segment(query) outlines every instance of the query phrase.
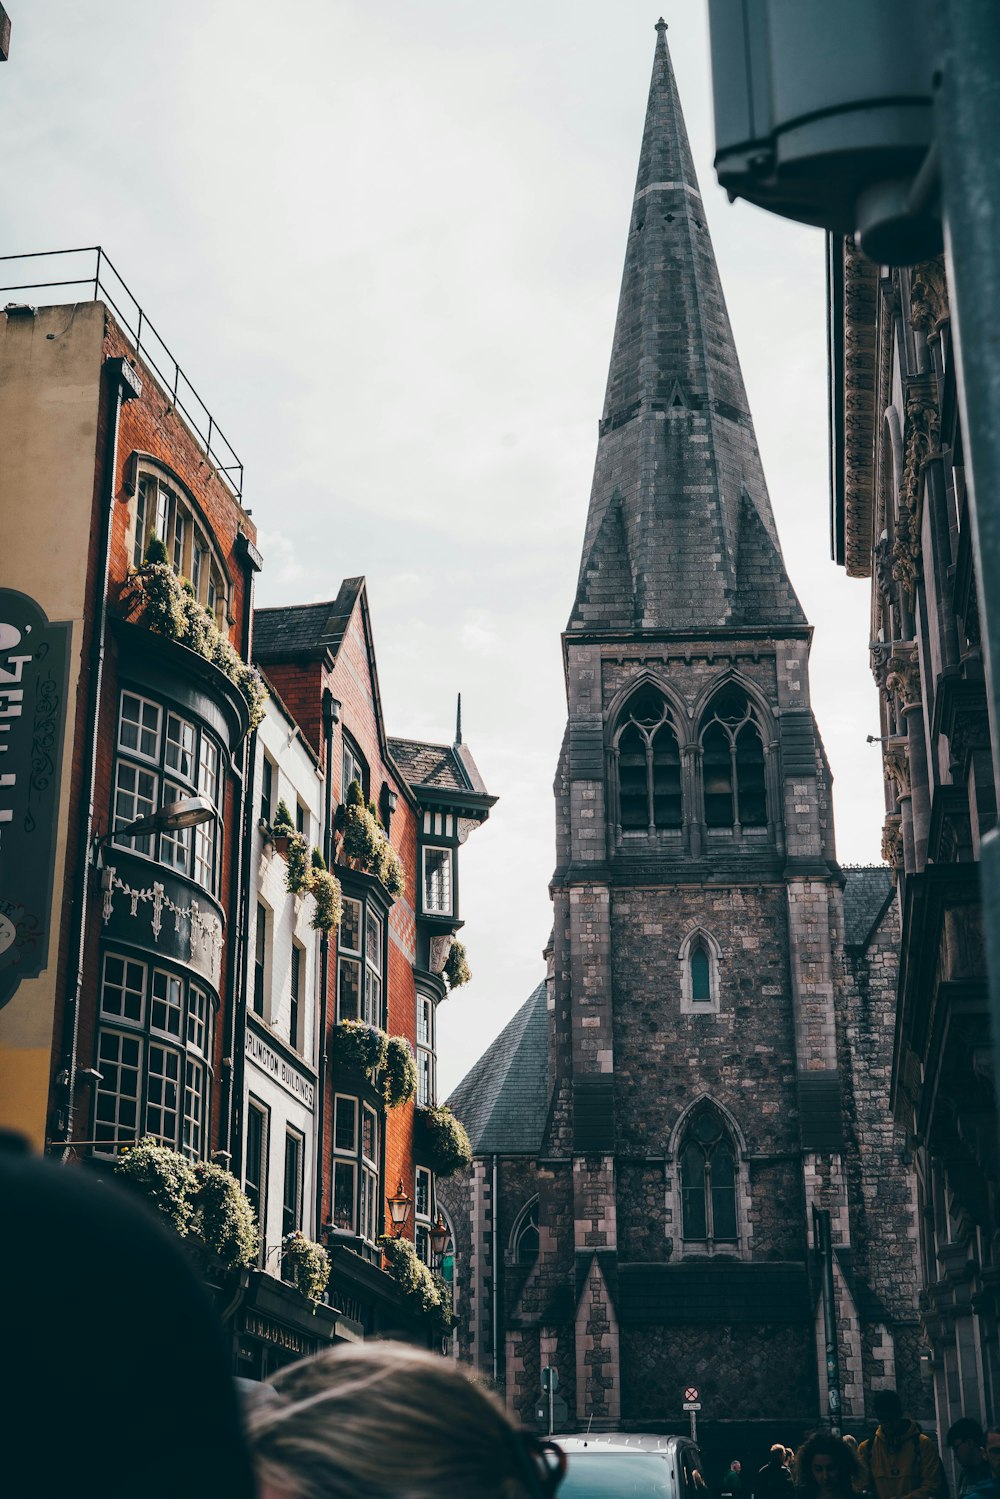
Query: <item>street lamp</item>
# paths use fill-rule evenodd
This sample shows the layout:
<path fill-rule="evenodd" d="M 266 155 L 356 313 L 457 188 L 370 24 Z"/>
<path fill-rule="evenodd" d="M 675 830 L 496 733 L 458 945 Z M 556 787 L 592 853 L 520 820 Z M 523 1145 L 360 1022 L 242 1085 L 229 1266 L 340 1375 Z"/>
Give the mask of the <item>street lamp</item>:
<path fill-rule="evenodd" d="M 205 823 L 214 817 L 215 809 L 211 801 L 202 795 L 176 799 L 166 803 L 155 812 L 139 818 L 121 828 L 115 829 L 94 839 L 92 853 L 98 868 L 102 868 L 101 855 L 103 845 L 119 838 L 134 838 L 160 832 L 183 830 Z"/>
<path fill-rule="evenodd" d="M 386 1199 L 392 1226 L 394 1239 L 400 1238 L 409 1218 L 412 1207 L 412 1199 L 405 1193 L 401 1177 L 398 1184 L 396 1193 Z"/>
<path fill-rule="evenodd" d="M 430 1230 L 429 1236 L 432 1259 L 435 1268 L 439 1268 L 444 1256 L 450 1236 L 449 1230 L 443 1219 L 441 1212 L 439 1211 L 437 1221 Z"/>

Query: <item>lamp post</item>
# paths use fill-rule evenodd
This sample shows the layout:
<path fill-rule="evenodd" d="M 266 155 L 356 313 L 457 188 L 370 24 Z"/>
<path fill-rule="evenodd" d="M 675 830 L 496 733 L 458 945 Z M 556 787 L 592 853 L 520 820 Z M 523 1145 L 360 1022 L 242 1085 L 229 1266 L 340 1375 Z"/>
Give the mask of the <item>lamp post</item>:
<path fill-rule="evenodd" d="M 392 1236 L 398 1240 L 402 1235 L 412 1208 L 412 1198 L 405 1193 L 401 1177 L 398 1183 L 396 1193 L 386 1199 L 392 1227 Z"/>
<path fill-rule="evenodd" d="M 429 1237 L 433 1269 L 440 1269 L 450 1236 L 449 1228 L 444 1222 L 442 1214 L 439 1209 L 437 1220 L 430 1230 Z"/>
<path fill-rule="evenodd" d="M 94 839 L 92 847 L 92 858 L 98 869 L 102 867 L 101 857 L 103 846 L 115 839 L 126 838 L 135 838 L 161 832 L 184 830 L 204 823 L 215 817 L 214 805 L 204 796 L 193 796 L 174 800 L 163 805 L 155 812 L 139 818 L 121 828 L 115 829 Z"/>

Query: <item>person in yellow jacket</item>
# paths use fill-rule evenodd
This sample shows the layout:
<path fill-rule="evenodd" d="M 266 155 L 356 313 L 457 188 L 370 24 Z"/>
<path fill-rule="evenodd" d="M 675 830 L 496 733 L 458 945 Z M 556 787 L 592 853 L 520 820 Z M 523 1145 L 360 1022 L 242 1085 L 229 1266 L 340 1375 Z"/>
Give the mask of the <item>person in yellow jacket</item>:
<path fill-rule="evenodd" d="M 892 1390 L 883 1390 L 874 1397 L 873 1412 L 879 1421 L 875 1436 L 859 1444 L 858 1457 L 866 1476 L 868 1492 L 876 1499 L 947 1499 L 948 1490 L 940 1458 L 935 1443 L 921 1431 L 919 1425 L 904 1415 L 898 1394 Z"/>

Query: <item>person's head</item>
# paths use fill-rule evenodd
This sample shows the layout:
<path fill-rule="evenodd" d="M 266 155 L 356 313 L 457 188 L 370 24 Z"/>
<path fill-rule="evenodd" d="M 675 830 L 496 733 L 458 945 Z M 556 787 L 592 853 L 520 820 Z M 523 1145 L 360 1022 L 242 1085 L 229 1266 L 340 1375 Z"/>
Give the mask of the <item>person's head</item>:
<path fill-rule="evenodd" d="M 986 1429 L 984 1445 L 986 1454 L 994 1478 L 1000 1480 L 1000 1427 L 990 1427 Z"/>
<path fill-rule="evenodd" d="M 892 1428 L 898 1425 L 903 1419 L 902 1403 L 897 1392 L 891 1388 L 877 1392 L 872 1402 L 872 1411 L 879 1424 L 885 1428 Z"/>
<path fill-rule="evenodd" d="M 859 1469 L 853 1451 L 842 1439 L 827 1432 L 818 1432 L 808 1439 L 799 1450 L 796 1459 L 798 1482 L 802 1493 L 810 1499 L 814 1496 L 834 1493 L 850 1495 Z"/>
<path fill-rule="evenodd" d="M 254 1403 L 247 1417 L 262 1499 L 352 1499 L 361 1492 L 411 1499 L 464 1499 L 472 1493 L 484 1499 L 549 1499 L 562 1476 L 562 1455 L 522 1432 L 511 1422 L 499 1401 L 450 1360 L 402 1344 L 380 1342 L 340 1346 L 304 1360 L 271 1377 L 276 1397 Z"/>
<path fill-rule="evenodd" d="M 845 1434 L 842 1439 L 848 1447 L 855 1453 L 857 1452 L 859 1444 L 854 1436 L 850 1434 Z"/>
<path fill-rule="evenodd" d="M 231 1357 L 210 1302 L 179 1239 L 144 1204 L 93 1172 L 0 1150 L 0 1193 L 6 1230 L 0 1237 L 0 1324 L 3 1342 L 0 1400 L 4 1423 L 3 1484 L 5 1492 L 47 1499 L 65 1496 L 68 1487 L 101 1493 L 103 1499 L 253 1499 L 253 1476 L 230 1372 Z M 38 1440 L 40 1421 L 51 1429 L 53 1440 Z M 95 1432 L 109 1433 L 97 1452 Z"/>
<path fill-rule="evenodd" d="M 776 1443 L 771 1446 L 769 1453 L 769 1463 L 775 1467 L 784 1465 L 786 1458 L 786 1450 L 783 1444 Z"/>
<path fill-rule="evenodd" d="M 739 1474 L 741 1471 L 741 1465 L 740 1461 L 734 1459 L 730 1465 L 730 1471 Z"/>
<path fill-rule="evenodd" d="M 985 1434 L 981 1425 L 974 1418 L 962 1417 L 949 1428 L 946 1438 L 946 1444 L 954 1453 L 957 1461 L 963 1469 L 973 1469 L 984 1461 L 983 1449 L 985 1442 Z"/>
<path fill-rule="evenodd" d="M 795 1455 L 794 1450 L 790 1447 L 786 1446 L 784 1450 L 785 1454 L 785 1464 L 789 1465 L 794 1461 Z"/>

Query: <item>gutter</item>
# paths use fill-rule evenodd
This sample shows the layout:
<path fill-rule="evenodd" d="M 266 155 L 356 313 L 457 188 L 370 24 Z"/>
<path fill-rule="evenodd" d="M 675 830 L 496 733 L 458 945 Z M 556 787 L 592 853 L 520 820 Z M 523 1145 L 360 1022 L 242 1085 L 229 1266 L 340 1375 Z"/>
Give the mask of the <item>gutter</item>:
<path fill-rule="evenodd" d="M 114 358 L 104 362 L 105 395 L 108 402 L 98 548 L 98 573 L 95 593 L 85 723 L 89 732 L 83 770 L 83 789 L 78 806 L 79 822 L 76 868 L 71 909 L 77 913 L 67 963 L 70 978 L 62 1030 L 62 1066 L 55 1080 L 63 1099 L 55 1107 L 52 1135 L 67 1148 L 73 1137 L 80 1004 L 84 979 L 88 906 L 88 882 L 92 866 L 91 850 L 94 833 L 94 806 L 100 711 L 107 632 L 107 599 L 120 418 L 123 404 L 142 395 L 142 382 L 124 358 Z"/>

